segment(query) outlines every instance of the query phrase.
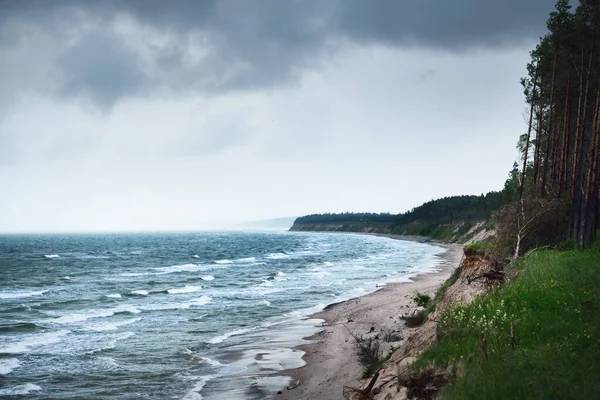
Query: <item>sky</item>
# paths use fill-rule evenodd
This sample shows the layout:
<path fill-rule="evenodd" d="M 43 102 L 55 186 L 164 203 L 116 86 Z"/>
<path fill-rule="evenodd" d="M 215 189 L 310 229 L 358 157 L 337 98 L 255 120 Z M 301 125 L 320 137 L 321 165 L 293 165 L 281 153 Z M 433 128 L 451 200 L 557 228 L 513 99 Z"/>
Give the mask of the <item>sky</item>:
<path fill-rule="evenodd" d="M 526 131 L 526 108 L 519 80 L 525 76 L 529 53 L 543 33 L 554 0 L 417 0 L 220 0 L 145 0 L 0 0 L 0 232 L 77 231 L 200 230 L 222 228 L 237 222 L 327 212 L 404 212 L 434 198 L 500 190 L 517 155 L 517 137 Z"/>

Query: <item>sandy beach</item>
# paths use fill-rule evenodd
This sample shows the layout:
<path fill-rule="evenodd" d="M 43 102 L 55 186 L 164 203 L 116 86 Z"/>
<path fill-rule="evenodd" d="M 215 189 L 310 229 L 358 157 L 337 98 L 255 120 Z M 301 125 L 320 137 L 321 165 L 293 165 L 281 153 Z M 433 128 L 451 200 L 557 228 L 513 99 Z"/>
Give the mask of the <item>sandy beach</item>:
<path fill-rule="evenodd" d="M 361 379 L 363 372 L 356 355 L 356 344 L 352 335 L 383 338 L 386 334 L 401 337 L 407 333 L 402 316 L 412 313 L 416 306 L 412 299 L 416 293 L 427 293 L 433 296 L 438 288 L 459 265 L 462 255 L 462 245 L 449 245 L 434 243 L 448 250 L 439 256 L 447 262 L 440 265 L 440 271 L 416 276 L 410 283 L 390 283 L 379 290 L 368 295 L 332 305 L 310 317 L 323 320 L 323 330 L 307 339 L 315 341 L 298 347 L 305 352 L 303 359 L 306 363 L 302 368 L 282 371 L 282 374 L 291 377 L 290 389 L 285 388 L 273 398 L 290 400 L 341 399 L 344 385 L 348 386 L 359 387 L 364 383 Z M 384 342 L 383 355 L 385 355 L 391 345 L 398 346 L 402 341 Z M 382 235 L 397 239 L 408 239 L 404 237 Z"/>

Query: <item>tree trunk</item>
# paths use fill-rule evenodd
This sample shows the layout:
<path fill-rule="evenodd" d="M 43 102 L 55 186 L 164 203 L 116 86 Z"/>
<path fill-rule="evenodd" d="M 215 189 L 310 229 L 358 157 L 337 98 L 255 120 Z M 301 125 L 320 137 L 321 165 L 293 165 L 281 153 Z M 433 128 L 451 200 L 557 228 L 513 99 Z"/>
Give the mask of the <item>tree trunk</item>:
<path fill-rule="evenodd" d="M 582 221 L 583 225 L 582 229 L 583 233 L 583 238 L 582 243 L 585 248 L 590 247 L 592 242 L 593 236 L 597 227 L 596 222 L 596 210 L 595 203 L 598 177 L 596 175 L 598 159 L 598 149 L 600 145 L 600 88 L 597 88 L 596 100 L 594 108 L 594 113 L 592 125 L 592 137 L 588 162 L 589 165 L 586 178 L 586 189 L 584 203 L 584 218 Z"/>
<path fill-rule="evenodd" d="M 550 100 L 550 110 L 548 122 L 548 126 L 546 154 L 546 158 L 543 171 L 541 188 L 542 190 L 542 197 L 545 197 L 546 191 L 548 168 L 552 168 L 554 163 L 552 155 L 554 154 L 554 137 L 557 131 L 555 124 L 556 124 L 555 109 L 555 92 L 556 74 L 557 52 L 555 48 L 554 54 Z"/>
<path fill-rule="evenodd" d="M 531 101 L 529 123 L 526 142 L 524 154 L 523 165 L 522 169 L 520 187 L 519 196 L 519 200 L 522 200 L 523 194 L 526 171 L 529 147 L 531 135 L 533 119 L 535 100 L 536 91 L 537 85 L 537 71 L 540 66 L 536 67 L 536 72 L 534 80 Z M 541 106 L 541 100 L 540 102 L 540 108 Z"/>
<path fill-rule="evenodd" d="M 568 161 L 570 134 L 569 135 L 570 128 L 570 109 L 571 105 L 570 100 L 570 70 L 569 73 L 569 77 L 567 81 L 567 86 L 564 117 L 563 138 L 561 149 L 561 155 L 559 175 L 559 188 L 558 197 L 562 197 L 562 194 L 568 191 L 567 183 Z"/>

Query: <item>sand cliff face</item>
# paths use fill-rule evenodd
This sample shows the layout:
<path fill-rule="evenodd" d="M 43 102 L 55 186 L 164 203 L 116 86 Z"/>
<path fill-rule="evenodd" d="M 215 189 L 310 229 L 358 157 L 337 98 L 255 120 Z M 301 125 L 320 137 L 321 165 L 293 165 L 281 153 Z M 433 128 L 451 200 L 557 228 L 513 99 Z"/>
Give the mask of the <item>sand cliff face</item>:
<path fill-rule="evenodd" d="M 431 230 L 426 233 L 418 227 L 423 223 L 417 220 L 411 224 L 404 226 L 400 226 L 383 223 L 354 222 L 338 223 L 301 223 L 295 222 L 289 230 L 299 232 L 345 232 L 352 233 L 393 234 L 425 238 L 426 237 L 443 242 L 450 243 L 462 243 L 467 244 L 483 240 L 494 234 L 495 232 L 487 229 L 487 221 L 479 221 L 477 222 L 457 220 L 450 224 L 442 224 L 430 226 Z"/>
<path fill-rule="evenodd" d="M 434 312 L 430 314 L 427 321 L 420 327 L 404 331 L 406 340 L 402 346 L 392 354 L 388 363 L 381 371 L 377 382 L 373 390 L 376 399 L 392 400 L 413 398 L 409 392 L 409 388 L 417 378 L 411 370 L 411 364 L 416 361 L 420 353 L 435 343 L 437 331 L 437 320 L 443 311 L 453 304 L 472 301 L 474 297 L 486 291 L 487 287 L 483 283 L 475 282 L 469 283 L 469 277 L 473 277 L 489 270 L 493 265 L 482 252 L 466 248 L 461 266 L 460 274 L 455 283 L 447 288 L 444 296 Z M 430 376 L 423 378 L 435 386 L 436 376 Z M 440 388 L 431 387 L 433 391 Z"/>

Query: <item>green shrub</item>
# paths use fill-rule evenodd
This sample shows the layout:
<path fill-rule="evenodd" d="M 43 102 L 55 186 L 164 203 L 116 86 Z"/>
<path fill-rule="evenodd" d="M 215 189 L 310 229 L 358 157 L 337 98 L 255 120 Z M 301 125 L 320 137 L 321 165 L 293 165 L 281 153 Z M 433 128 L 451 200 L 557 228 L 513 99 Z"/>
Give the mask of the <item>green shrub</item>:
<path fill-rule="evenodd" d="M 423 293 L 417 293 L 413 298 L 413 300 L 416 304 L 417 306 L 422 307 L 427 307 L 431 300 L 431 296 L 427 294 Z"/>

